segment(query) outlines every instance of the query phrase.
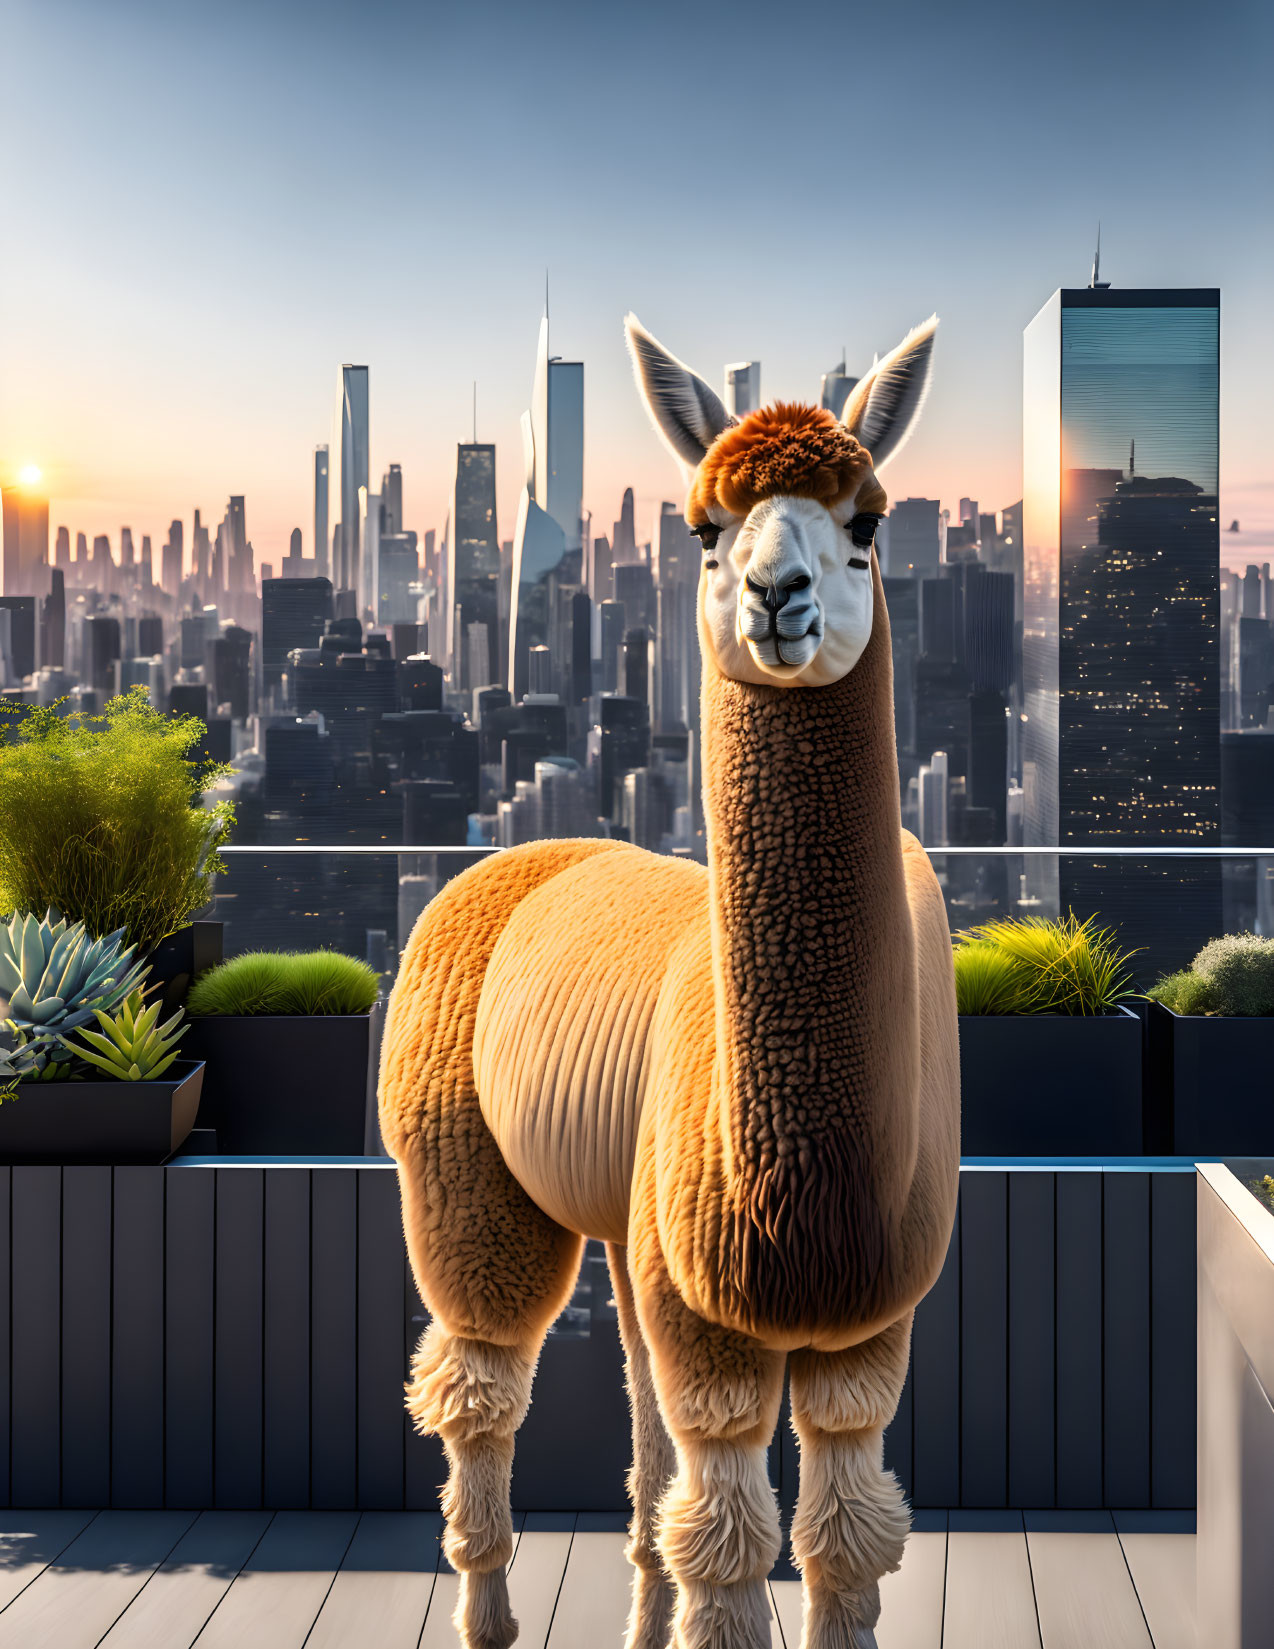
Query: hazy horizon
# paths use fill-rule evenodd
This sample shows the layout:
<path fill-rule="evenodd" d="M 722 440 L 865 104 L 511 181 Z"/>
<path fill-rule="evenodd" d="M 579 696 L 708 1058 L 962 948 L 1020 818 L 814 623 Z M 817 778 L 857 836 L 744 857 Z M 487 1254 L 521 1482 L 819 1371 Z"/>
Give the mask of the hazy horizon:
<path fill-rule="evenodd" d="M 916 438 L 883 476 L 891 496 L 974 497 L 996 511 L 1020 497 L 1020 333 L 1055 288 L 1087 283 L 1096 219 L 1103 220 L 1103 275 L 1119 286 L 1217 286 L 1222 290 L 1221 525 L 1228 564 L 1274 555 L 1274 482 L 1269 461 L 1271 325 L 1264 290 L 1274 253 L 1267 168 L 1272 123 L 1261 90 L 1270 26 L 1255 5 L 1103 9 L 1085 0 L 1055 19 L 985 2 L 957 15 L 924 3 L 872 18 L 868 53 L 851 14 L 823 3 L 786 8 L 780 35 L 768 10 L 746 3 L 728 15 L 696 6 L 645 5 L 632 33 L 612 11 L 579 5 L 427 13 L 379 0 L 352 17 L 328 4 L 161 6 L 148 0 L 7 0 L 6 40 L 17 66 L 1 116 L 9 254 L 0 264 L 0 481 L 32 462 L 44 470 L 52 528 L 163 540 L 171 517 L 219 522 L 228 495 L 242 493 L 258 562 L 280 560 L 294 525 L 312 555 L 312 447 L 329 438 L 338 362 L 370 365 L 372 485 L 391 461 L 403 465 L 406 525 L 442 529 L 457 442 L 471 439 L 472 382 L 478 381 L 478 439 L 496 442 L 500 537 L 511 538 L 545 267 L 550 271 L 554 352 L 586 363 L 585 505 L 608 536 L 625 486 L 634 486 L 643 538 L 661 499 L 681 500 L 678 474 L 647 427 L 628 374 L 620 321 L 628 308 L 717 387 L 725 360 L 760 359 L 764 397 L 812 398 L 844 345 L 852 373 L 935 309 L 941 317 L 934 392 Z"/>

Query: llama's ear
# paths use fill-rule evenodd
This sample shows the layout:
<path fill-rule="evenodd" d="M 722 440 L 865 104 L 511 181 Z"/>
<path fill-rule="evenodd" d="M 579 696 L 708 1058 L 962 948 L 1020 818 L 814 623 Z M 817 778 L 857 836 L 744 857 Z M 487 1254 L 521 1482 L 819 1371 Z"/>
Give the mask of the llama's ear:
<path fill-rule="evenodd" d="M 933 346 L 938 320 L 936 314 L 912 330 L 894 350 L 872 368 L 851 393 L 842 414 L 843 423 L 871 454 L 874 469 L 878 470 L 905 445 L 928 392 L 931 375 Z"/>
<path fill-rule="evenodd" d="M 735 422 L 717 396 L 703 380 L 648 333 L 631 312 L 625 317 L 625 330 L 639 390 L 656 431 L 679 462 L 694 470 L 699 464 L 719 433 Z"/>

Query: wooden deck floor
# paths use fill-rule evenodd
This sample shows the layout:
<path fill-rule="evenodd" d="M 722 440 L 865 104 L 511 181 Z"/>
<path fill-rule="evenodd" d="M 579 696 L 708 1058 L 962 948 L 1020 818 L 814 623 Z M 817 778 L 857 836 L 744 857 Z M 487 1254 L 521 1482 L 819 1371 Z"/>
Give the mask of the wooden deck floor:
<path fill-rule="evenodd" d="M 127 1512 L 0 1512 L 0 1649 L 331 1649 L 451 1649 L 457 1577 L 438 1563 L 439 1518 L 429 1513 L 259 1512 Z M 902 1571 L 883 1582 L 879 1649 L 1196 1649 L 1193 1622 L 1193 1535 L 1160 1514 L 919 1514 Z M 525 1649 L 620 1649 L 627 1611 L 629 1575 L 620 1518 L 529 1514 L 521 1520 L 509 1585 Z M 799 1583 L 777 1580 L 772 1583 L 774 1649 L 797 1649 L 800 1638 Z"/>

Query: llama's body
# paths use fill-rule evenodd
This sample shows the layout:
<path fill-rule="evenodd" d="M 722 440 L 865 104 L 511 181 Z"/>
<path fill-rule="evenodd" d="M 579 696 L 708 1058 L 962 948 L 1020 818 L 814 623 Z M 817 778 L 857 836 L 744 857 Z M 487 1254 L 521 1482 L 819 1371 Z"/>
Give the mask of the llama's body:
<path fill-rule="evenodd" d="M 471 1649 L 499 1649 L 513 1638 L 502 1571 L 511 1547 L 508 1492 L 513 1442 L 544 1333 L 572 1290 L 585 1236 L 608 1242 L 634 1409 L 632 1649 L 707 1649 L 757 1649 L 770 1641 L 762 1581 L 778 1550 L 778 1523 L 764 1463 L 788 1366 L 803 1472 L 792 1546 L 806 1578 L 806 1649 L 872 1644 L 879 1575 L 900 1560 L 907 1519 L 895 1481 L 881 1470 L 881 1439 L 905 1377 L 911 1311 L 939 1272 L 953 1217 L 958 1163 L 958 1058 L 950 943 L 941 891 L 923 851 L 899 829 L 889 635 L 878 570 L 846 600 L 868 618 L 848 671 L 811 687 L 769 684 L 786 659 L 739 680 L 704 662 L 702 723 L 709 869 L 606 841 L 543 842 L 498 855 L 448 884 L 416 925 L 393 993 L 382 1073 L 382 1130 L 400 1168 L 409 1254 L 434 1320 L 421 1343 L 408 1402 L 419 1424 L 442 1435 L 453 1468 L 445 1497 L 449 1554 L 464 1578 L 456 1622 Z"/>

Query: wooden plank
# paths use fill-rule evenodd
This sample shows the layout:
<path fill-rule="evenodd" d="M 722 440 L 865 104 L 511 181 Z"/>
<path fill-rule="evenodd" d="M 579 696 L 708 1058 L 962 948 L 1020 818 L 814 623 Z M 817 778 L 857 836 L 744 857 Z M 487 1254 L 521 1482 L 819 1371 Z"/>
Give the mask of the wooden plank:
<path fill-rule="evenodd" d="M 258 1168 L 217 1169 L 215 1365 L 214 1498 L 216 1507 L 251 1509 L 262 1505 L 263 1172 Z"/>
<path fill-rule="evenodd" d="M 60 1510 L 54 1509 L 31 1511 L 16 1509 L 0 1513 L 0 1610 L 4 1609 L 75 1540 L 90 1522 L 92 1514 L 84 1510 Z"/>
<path fill-rule="evenodd" d="M 1042 1172 L 1008 1174 L 1008 1506 L 1050 1507 L 1055 1503 L 1056 1487 L 1054 1444 L 1055 1416 L 1055 1175 Z"/>
<path fill-rule="evenodd" d="M 353 1536 L 358 1519 L 355 1512 L 314 1512 L 287 1510 L 278 1512 L 252 1555 L 229 1588 L 199 1638 L 199 1649 L 301 1649 L 322 1607 Z"/>
<path fill-rule="evenodd" d="M 588 1532 L 577 1525 L 547 1643 L 547 1649 L 582 1649 L 586 1645 L 623 1644 L 630 1599 L 631 1571 L 625 1556 L 626 1535 L 616 1532 Z"/>
<path fill-rule="evenodd" d="M 1024 1515 L 1043 1649 L 1154 1649 L 1110 1514 L 1084 1514 L 1043 1511 Z"/>
<path fill-rule="evenodd" d="M 779 1580 L 772 1579 L 769 1584 L 772 1616 L 771 1649 L 800 1649 L 802 1637 L 802 1584 L 800 1580 L 785 1579 Z"/>
<path fill-rule="evenodd" d="M 946 1520 L 941 1516 L 926 1518 L 922 1514 L 916 1518 L 917 1527 L 908 1538 L 901 1569 L 880 1579 L 881 1615 L 876 1634 L 879 1649 L 940 1649 L 942 1638 L 943 1587 L 947 1560 L 947 1533 L 938 1526 Z"/>
<path fill-rule="evenodd" d="M 1192 1443 L 1196 1421 L 1196 1177 L 1193 1173 L 1158 1173 L 1151 1177 L 1151 1502 L 1157 1508 L 1191 1508 L 1196 1502 L 1196 1450 Z"/>
<path fill-rule="evenodd" d="M 528 1513 L 509 1569 L 508 1582 L 512 1612 L 519 1625 L 518 1643 L 537 1649 L 546 1642 L 570 1552 L 575 1521 L 571 1515 Z"/>
<path fill-rule="evenodd" d="M 404 1403 L 403 1408 L 405 1506 L 409 1509 L 437 1509 L 439 1505 L 439 1489 L 446 1476 L 446 1467 L 440 1442 L 436 1437 L 423 1437 L 416 1431 Z M 428 1320 L 428 1313 L 418 1294 L 404 1244 L 403 1251 L 403 1359 L 400 1378 L 404 1382 L 409 1378 L 412 1358 Z M 403 1401 L 400 1388 L 399 1403 Z"/>
<path fill-rule="evenodd" d="M 944 1514 L 919 1515 L 916 1522 L 922 1525 L 909 1536 L 900 1570 L 884 1576 L 880 1582 L 881 1614 L 875 1637 L 880 1649 L 941 1649 L 943 1638 L 943 1603 L 947 1540 Z M 778 1626 L 786 1649 L 799 1649 L 802 1641 L 802 1601 L 800 1581 L 772 1581 L 771 1590 Z"/>
<path fill-rule="evenodd" d="M 1089 1509 L 1102 1505 L 1102 1174 L 1065 1171 L 1056 1175 L 1056 1456 L 1057 1506 Z"/>
<path fill-rule="evenodd" d="M 104 1649 L 184 1649 L 195 1640 L 268 1527 L 271 1513 L 260 1511 L 209 1511 L 201 1513 L 102 1640 Z"/>
<path fill-rule="evenodd" d="M 912 1343 L 914 1503 L 921 1506 L 945 1508 L 958 1503 L 960 1488 L 960 1284 L 961 1214 L 958 1209 L 949 1249 L 938 1281 L 916 1309 Z"/>
<path fill-rule="evenodd" d="M 304 1508 L 310 1505 L 310 1414 L 308 1398 L 310 1375 L 310 1172 L 301 1168 L 273 1168 L 264 1171 L 263 1393 L 262 1403 L 264 1504 L 276 1508 Z"/>
<path fill-rule="evenodd" d="M 441 1517 L 436 1513 L 365 1512 L 306 1643 L 306 1649 L 346 1649 L 355 1643 L 375 1644 L 377 1649 L 416 1649 L 428 1609 L 438 1563 Z"/>
<path fill-rule="evenodd" d="M 164 1176 L 158 1167 L 118 1167 L 114 1171 L 111 1421 L 111 1504 L 131 1509 L 160 1506 L 164 1497 Z"/>
<path fill-rule="evenodd" d="M 187 1512 L 110 1510 L 102 1512 L 0 1615 L 0 1649 L 93 1649 L 166 1558 L 194 1518 Z"/>
<path fill-rule="evenodd" d="M 10 1345 L 11 1277 L 10 1235 L 11 1225 L 11 1169 L 7 1166 L 0 1166 L 0 1504 L 10 1505 L 10 1442 L 11 1426 L 10 1381 L 11 1349 Z"/>
<path fill-rule="evenodd" d="M 61 1170 L 57 1167 L 19 1166 L 12 1169 L 11 1359 L 10 1368 L 12 1418 L 10 1500 L 20 1506 L 56 1506 L 60 1498 L 60 1346 Z"/>
<path fill-rule="evenodd" d="M 401 1273 L 402 1228 L 396 1175 L 383 1169 L 358 1172 L 357 1319 L 357 1503 L 365 1508 L 396 1509 L 404 1505 L 404 1429 L 402 1423 Z"/>
<path fill-rule="evenodd" d="M 62 1366 L 61 1405 L 61 1501 L 65 1506 L 97 1508 L 110 1504 L 112 1261 L 111 1241 L 112 1171 L 109 1166 L 66 1166 L 63 1171 L 62 1239 L 63 1247 L 61 1322 L 62 1343 L 76 1348 Z"/>
<path fill-rule="evenodd" d="M 311 1423 L 314 1437 L 322 1440 L 322 1447 L 314 1451 L 311 1472 L 312 1504 L 316 1507 L 348 1507 L 356 1504 L 357 1486 L 356 1322 L 357 1246 L 356 1170 L 326 1167 L 312 1172 L 311 1351 Z"/>
<path fill-rule="evenodd" d="M 419 1642 L 418 1649 L 456 1649 L 459 1639 L 452 1619 L 459 1597 L 459 1576 L 447 1566 L 441 1566 L 436 1576 Z M 541 1649 L 538 1644 L 533 1649 Z"/>
<path fill-rule="evenodd" d="M 961 1199 L 960 1465 L 961 1473 L 959 1504 L 966 1507 L 1004 1507 L 1007 1496 L 1007 1418 L 1005 1402 L 1008 1378 L 1007 1307 L 1007 1177 L 1000 1172 L 972 1172 L 962 1176 Z"/>
<path fill-rule="evenodd" d="M 217 1175 L 212 1169 L 165 1168 L 166 1188 L 165 1441 L 165 1502 L 170 1506 L 202 1508 L 213 1502 L 215 1199 Z"/>
<path fill-rule="evenodd" d="M 1104 1175 L 1104 1492 L 1102 1506 L 1147 1507 L 1150 1503 L 1150 1175 L 1143 1173 L 1119 1172 Z"/>
<path fill-rule="evenodd" d="M 1020 1514 L 979 1514 L 975 1512 L 952 1511 L 948 1539 L 945 1607 L 943 1619 L 942 1649 L 1041 1649 L 1028 1551 Z"/>
<path fill-rule="evenodd" d="M 1124 1520 L 1116 1513 L 1115 1520 L 1123 1552 L 1156 1649 L 1196 1649 L 1195 1558 L 1196 1537 L 1193 1533 L 1129 1530 L 1122 1526 Z M 1192 1176 L 1173 1176 L 1184 1179 L 1193 1187 Z"/>

